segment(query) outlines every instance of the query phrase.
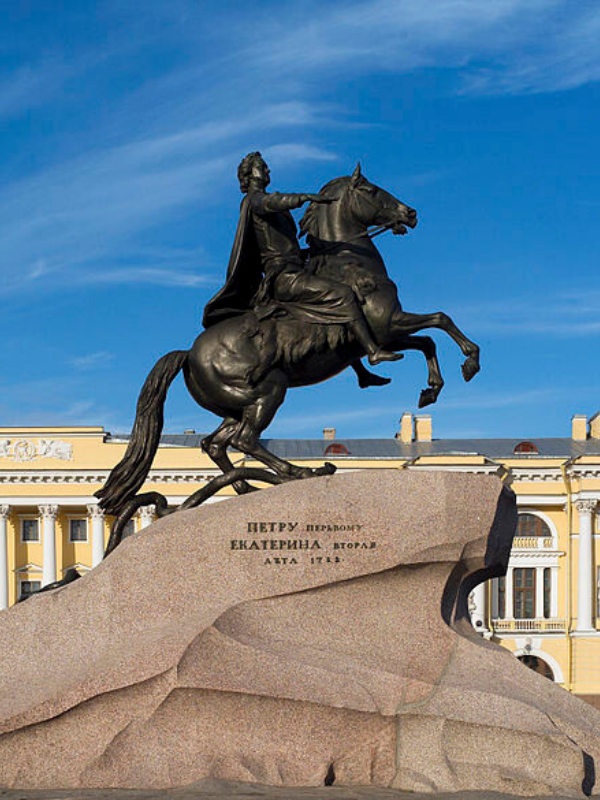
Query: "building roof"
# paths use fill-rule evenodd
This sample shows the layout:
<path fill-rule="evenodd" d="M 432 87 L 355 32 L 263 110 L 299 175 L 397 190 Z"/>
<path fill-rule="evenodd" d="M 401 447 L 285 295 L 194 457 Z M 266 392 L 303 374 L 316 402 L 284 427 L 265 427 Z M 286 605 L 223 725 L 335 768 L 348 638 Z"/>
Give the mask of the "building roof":
<path fill-rule="evenodd" d="M 538 438 L 526 440 L 536 446 L 538 453 L 514 453 L 515 447 L 524 441 L 520 438 L 460 439 L 437 439 L 404 443 L 395 438 L 381 439 L 288 439 L 264 438 L 260 443 L 276 455 L 287 460 L 302 459 L 320 459 L 324 457 L 326 449 L 332 445 L 344 445 L 348 451 L 347 457 L 361 459 L 409 459 L 421 456 L 478 455 L 495 459 L 518 458 L 567 458 L 581 456 L 600 456 L 600 439 L 590 438 L 584 441 L 578 441 L 571 438 Z M 166 447 L 181 447 L 200 448 L 202 440 L 206 434 L 165 434 L 161 436 L 160 445 Z M 128 441 L 130 434 L 107 434 L 107 442 Z M 342 453 L 331 452 L 331 458 L 345 457 Z"/>

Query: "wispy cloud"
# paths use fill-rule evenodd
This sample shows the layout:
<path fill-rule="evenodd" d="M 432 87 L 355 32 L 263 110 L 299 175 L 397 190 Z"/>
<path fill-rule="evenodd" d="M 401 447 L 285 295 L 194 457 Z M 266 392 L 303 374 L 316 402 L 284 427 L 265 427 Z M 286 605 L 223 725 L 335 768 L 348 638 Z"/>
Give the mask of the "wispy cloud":
<path fill-rule="evenodd" d="M 487 392 L 479 392 L 470 390 L 469 396 L 458 399 L 444 399 L 443 410 L 447 411 L 472 409 L 481 411 L 508 408 L 518 408 L 523 406 L 534 405 L 556 401 L 562 398 L 566 398 L 572 395 L 572 389 L 553 386 L 548 386 L 544 388 L 516 391 L 499 390 L 493 393 Z"/>
<path fill-rule="evenodd" d="M 346 423 L 371 421 L 375 423 L 388 417 L 390 426 L 399 423 L 399 408 L 397 403 L 393 404 L 386 403 L 376 404 L 371 401 L 359 407 L 343 410 L 330 410 L 308 414 L 296 414 L 292 415 L 283 413 L 275 419 L 267 434 L 271 436 L 295 435 L 309 431 L 311 436 L 318 438 L 323 427 L 340 425 Z M 474 387 L 469 387 L 469 395 L 459 398 L 450 398 L 444 396 L 440 407 L 443 412 L 467 411 L 471 410 L 484 411 L 508 408 L 518 408 L 556 401 L 572 396 L 572 388 L 548 386 L 544 388 L 526 389 L 519 391 L 508 391 L 504 389 L 494 392 L 478 390 Z M 432 406 L 416 413 L 435 413 L 438 406 Z"/>
<path fill-rule="evenodd" d="M 17 383 L 6 383 L 0 387 L 1 392 L 0 411 L 4 425 L 102 424 L 109 423 L 114 417 L 114 413 L 107 407 L 86 395 L 89 390 L 89 380 L 82 377 L 70 377 L 62 376 L 58 378 L 47 378 Z"/>
<path fill-rule="evenodd" d="M 54 166 L 34 176 L 13 184 L 0 191 L 0 239 L 3 244 L 3 265 L 7 272 L 4 290 L 23 288 L 30 282 L 64 284 L 136 282 L 195 287 L 211 281 L 213 276 L 163 264 L 141 264 L 143 250 L 135 253 L 136 264 L 114 263 L 124 247 L 131 250 L 135 235 L 159 222 L 163 225 L 187 205 L 197 209 L 216 200 L 219 186 L 240 157 L 239 140 L 250 133 L 298 126 L 315 120 L 315 113 L 296 101 L 268 106 L 241 121 L 231 118 L 106 149 L 96 150 L 74 160 Z M 287 162 L 330 160 L 334 157 L 323 149 L 303 143 L 279 141 L 266 149 L 275 162 Z M 196 269 L 206 268 L 206 259 L 196 262 Z M 99 270 L 93 268 L 101 259 L 106 266 Z"/>
<path fill-rule="evenodd" d="M 576 5 L 560 0 L 496 0 L 492 3 L 478 0 L 431 0 L 427 3 L 415 3 L 410 0 L 377 0 L 367 3 L 361 1 L 320 7 L 318 13 L 311 13 L 311 7 L 280 15 L 266 26 L 269 46 L 248 51 L 244 59 L 258 68 L 292 73 L 298 68 L 290 55 L 300 40 L 303 44 L 302 71 L 313 72 L 358 74 L 376 68 L 396 72 L 405 72 L 424 67 L 454 68 L 457 72 L 457 89 L 463 93 L 525 93 L 564 90 L 600 79 L 600 51 L 597 44 L 600 27 L 600 9 L 597 4 L 584 2 Z"/>
<path fill-rule="evenodd" d="M 20 115 L 31 109 L 51 101 L 55 93 L 61 85 L 67 72 L 64 67 L 56 63 L 45 62 L 34 67 L 24 66 L 5 75 L 0 81 L 0 118 L 9 118 Z"/>
<path fill-rule="evenodd" d="M 370 402 L 368 405 L 353 409 L 317 412 L 310 414 L 287 415 L 284 413 L 277 417 L 269 429 L 268 435 L 272 436 L 283 435 L 290 435 L 309 430 L 315 438 L 318 438 L 323 427 L 332 426 L 345 422 L 350 422 L 362 420 L 378 419 L 383 415 L 398 413 L 398 406 L 375 406 Z"/>
<path fill-rule="evenodd" d="M 81 356 L 71 358 L 69 363 L 78 370 L 83 370 L 95 368 L 106 364 L 115 358 L 115 354 L 103 350 Z"/>
<path fill-rule="evenodd" d="M 214 13 L 207 36 L 203 7 L 188 0 L 179 0 L 167 14 L 160 2 L 112 4 L 102 7 L 102 21 L 120 21 L 109 46 L 91 48 L 66 66 L 53 54 L 43 63 L 28 65 L 0 80 L 0 117 L 48 100 L 60 89 L 64 103 L 73 97 L 73 111 L 92 79 L 107 80 L 102 70 L 138 46 L 158 55 L 162 47 L 181 49 L 187 57 L 162 70 L 150 70 L 135 90 L 113 96 L 106 114 L 93 118 L 99 129 L 78 137 L 75 156 L 63 152 L 24 179 L 5 182 L 0 191 L 0 233 L 4 292 L 87 284 L 139 282 L 196 287 L 211 279 L 206 259 L 195 267 L 144 262 L 139 253 L 128 264 L 118 255 L 126 248 L 139 248 L 142 235 L 216 204 L 242 152 L 257 146 L 278 166 L 333 161 L 335 157 L 311 132 L 350 122 L 347 111 L 325 102 L 321 87 L 374 71 L 401 74 L 428 67 L 454 70 L 456 91 L 479 94 L 557 91 L 600 79 L 600 7 L 595 3 L 567 3 L 563 0 L 432 0 L 426 4 L 407 0 L 377 0 L 324 4 L 311 0 L 301 6 L 266 4 Z M 597 330 L 591 321 L 575 323 L 583 333 Z M 415 183 L 436 180 L 434 172 L 415 177 Z M 260 47 L 249 33 L 260 30 Z"/>
<path fill-rule="evenodd" d="M 506 336 L 528 334 L 535 334 L 558 338 L 588 336 L 600 333 L 600 289 L 575 291 L 569 290 L 557 295 L 513 298 L 509 304 L 499 301 L 483 302 L 475 306 L 458 307 L 455 312 L 455 316 L 460 317 L 462 324 L 479 333 L 501 333 Z"/>

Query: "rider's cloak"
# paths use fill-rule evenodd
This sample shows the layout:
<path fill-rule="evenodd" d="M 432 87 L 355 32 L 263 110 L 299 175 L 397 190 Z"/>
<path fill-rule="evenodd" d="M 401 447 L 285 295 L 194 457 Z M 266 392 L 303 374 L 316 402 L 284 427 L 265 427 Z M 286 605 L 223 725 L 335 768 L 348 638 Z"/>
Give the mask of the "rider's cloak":
<path fill-rule="evenodd" d="M 250 309 L 250 304 L 260 285 L 262 278 L 262 267 L 261 256 L 251 222 L 250 200 L 247 194 L 242 200 L 239 220 L 229 260 L 225 285 L 205 306 L 202 325 L 207 328 L 225 319 L 242 314 Z"/>

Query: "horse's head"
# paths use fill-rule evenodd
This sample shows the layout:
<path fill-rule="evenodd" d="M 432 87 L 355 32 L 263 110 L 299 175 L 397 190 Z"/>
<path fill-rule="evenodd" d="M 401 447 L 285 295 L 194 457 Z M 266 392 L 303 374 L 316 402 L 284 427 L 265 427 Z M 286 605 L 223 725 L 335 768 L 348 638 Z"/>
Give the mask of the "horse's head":
<path fill-rule="evenodd" d="M 333 179 L 321 189 L 320 194 L 325 197 L 335 198 L 335 202 L 327 205 L 311 203 L 300 223 L 301 234 L 309 234 L 315 238 L 330 238 L 333 233 L 341 235 L 348 224 L 351 229 L 356 227 L 367 228 L 372 225 L 387 226 L 396 234 L 406 234 L 408 228 L 414 228 L 417 224 L 417 211 L 406 205 L 378 186 L 369 182 L 361 171 L 359 163 L 352 175 Z M 327 228 L 330 236 L 325 235 Z"/>
<path fill-rule="evenodd" d="M 417 214 L 416 210 L 402 202 L 385 190 L 367 180 L 361 171 L 360 163 L 358 163 L 352 175 L 348 180 L 345 201 L 349 204 L 349 208 L 353 216 L 366 226 L 375 225 L 382 225 L 389 226 L 395 234 L 407 234 L 407 228 L 415 228 L 417 224 Z"/>

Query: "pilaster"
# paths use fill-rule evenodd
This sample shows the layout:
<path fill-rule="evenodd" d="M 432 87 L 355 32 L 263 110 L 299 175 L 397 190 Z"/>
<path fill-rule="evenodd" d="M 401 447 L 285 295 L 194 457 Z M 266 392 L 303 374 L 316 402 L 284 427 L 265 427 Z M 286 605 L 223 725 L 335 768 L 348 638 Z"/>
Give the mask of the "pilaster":
<path fill-rule="evenodd" d="M 577 632 L 590 632 L 594 630 L 592 622 L 593 606 L 593 561 L 592 516 L 597 504 L 597 500 L 581 499 L 574 502 L 579 518 L 579 536 L 577 596 Z"/>
<path fill-rule="evenodd" d="M 58 505 L 39 505 L 39 512 L 42 519 L 43 561 L 42 587 L 57 581 L 56 552 L 56 519 L 58 512 Z"/>
<path fill-rule="evenodd" d="M 92 567 L 97 566 L 103 559 L 105 547 L 104 546 L 104 523 L 105 515 L 103 510 L 96 504 L 91 504 L 87 506 L 88 517 L 91 521 L 92 555 Z"/>
<path fill-rule="evenodd" d="M 10 505 L 0 505 L 0 611 L 8 608 L 9 597 L 8 554 L 8 547 L 7 526 L 10 509 Z"/>

